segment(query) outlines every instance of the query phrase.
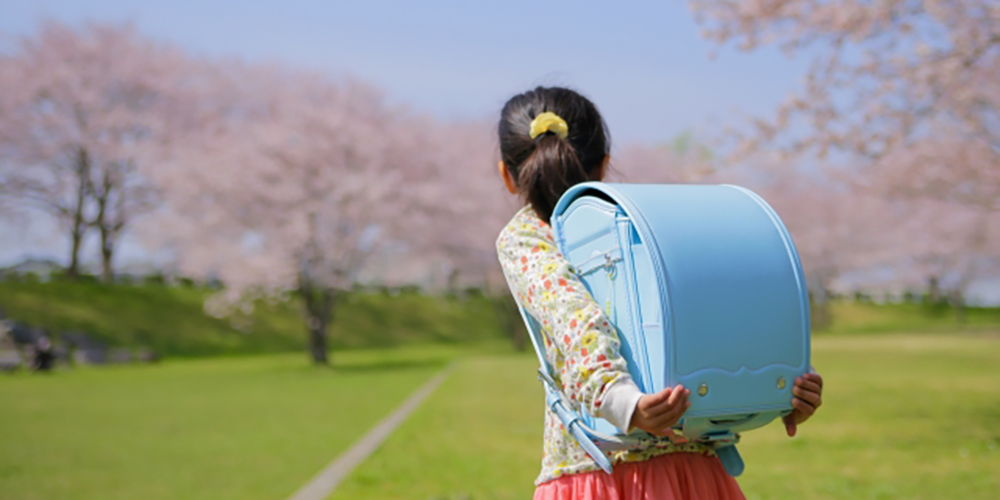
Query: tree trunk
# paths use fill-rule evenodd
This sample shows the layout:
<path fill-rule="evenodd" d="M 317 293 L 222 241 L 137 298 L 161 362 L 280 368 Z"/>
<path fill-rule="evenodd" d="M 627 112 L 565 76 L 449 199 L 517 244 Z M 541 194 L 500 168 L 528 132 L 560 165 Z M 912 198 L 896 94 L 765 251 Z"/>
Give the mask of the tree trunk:
<path fill-rule="evenodd" d="M 108 220 L 109 216 L 107 209 L 108 198 L 107 197 L 108 189 L 105 185 L 105 192 L 98 196 L 98 204 L 99 208 L 98 215 L 93 224 L 98 227 L 100 234 L 100 240 L 102 264 L 102 282 L 110 284 L 113 280 L 113 268 L 112 264 L 114 252 L 115 240 L 119 231 L 121 226 L 113 221 Z"/>
<path fill-rule="evenodd" d="M 77 190 L 77 196 L 72 215 L 70 264 L 66 274 L 73 279 L 80 275 L 80 263 L 79 256 L 84 235 L 87 228 L 84 217 L 84 209 L 88 191 L 90 168 L 89 154 L 82 146 L 78 151 L 76 160 Z"/>
<path fill-rule="evenodd" d="M 939 279 L 935 276 L 929 276 L 928 285 L 928 290 L 927 299 L 929 304 L 937 304 L 940 300 L 940 292 Z"/>
<path fill-rule="evenodd" d="M 101 254 L 102 262 L 102 282 L 107 283 L 113 282 L 113 258 L 116 240 L 124 225 L 124 194 L 116 181 L 110 166 L 104 166 L 101 183 L 98 190 L 92 185 L 91 190 L 97 204 L 98 210 L 96 217 L 89 224 L 97 227 L 100 233 Z M 115 207 L 110 206 L 116 190 L 117 194 Z"/>
<path fill-rule="evenodd" d="M 329 361 L 327 343 L 327 324 L 320 320 L 314 322 L 314 318 L 310 318 L 309 333 L 309 350 L 313 363 L 319 365 L 329 365 Z"/>
<path fill-rule="evenodd" d="M 108 230 L 102 226 L 101 229 L 101 244 L 102 266 L 102 281 L 105 283 L 111 283 L 113 280 L 113 269 L 112 265 L 113 251 L 113 242 Z"/>
<path fill-rule="evenodd" d="M 308 323 L 309 337 L 309 350 L 313 363 L 319 365 L 330 365 L 327 341 L 328 329 L 332 321 L 335 301 L 335 290 L 314 283 L 300 275 L 299 293 L 303 299 Z"/>
<path fill-rule="evenodd" d="M 82 241 L 84 234 L 85 228 L 80 217 L 75 217 L 73 225 L 73 229 L 71 235 L 71 249 L 70 264 L 67 270 L 67 275 L 71 278 L 77 278 L 80 273 L 80 266 L 79 257 Z"/>

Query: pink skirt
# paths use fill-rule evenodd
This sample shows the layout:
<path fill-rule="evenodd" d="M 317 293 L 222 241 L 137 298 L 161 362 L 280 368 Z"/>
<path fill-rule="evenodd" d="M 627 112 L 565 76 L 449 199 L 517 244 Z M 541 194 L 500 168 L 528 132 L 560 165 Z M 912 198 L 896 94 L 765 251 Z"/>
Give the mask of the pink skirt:
<path fill-rule="evenodd" d="M 538 486 L 534 494 L 534 500 L 746 500 L 735 479 L 726 473 L 717 457 L 694 452 L 678 452 L 655 457 L 645 461 L 614 465 L 613 475 L 599 471 L 565 475 Z"/>

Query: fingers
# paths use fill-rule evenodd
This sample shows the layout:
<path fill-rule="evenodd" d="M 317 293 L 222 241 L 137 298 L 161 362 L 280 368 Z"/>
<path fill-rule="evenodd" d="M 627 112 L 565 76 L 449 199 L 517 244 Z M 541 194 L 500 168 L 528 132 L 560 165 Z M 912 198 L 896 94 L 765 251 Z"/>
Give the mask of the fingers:
<path fill-rule="evenodd" d="M 822 386 L 818 383 L 815 382 L 808 379 L 803 379 L 799 378 L 801 379 L 797 379 L 793 389 L 795 388 L 799 388 L 818 394 L 822 394 Z"/>
<path fill-rule="evenodd" d="M 686 399 L 689 392 L 682 385 L 678 385 L 673 389 L 672 393 L 668 399 L 668 402 L 672 407 L 677 405 L 679 400 L 682 398 Z"/>
<path fill-rule="evenodd" d="M 823 384 L 823 379 L 821 375 L 817 373 L 805 373 L 801 378 L 808 381 L 812 382 L 818 385 L 822 390 Z"/>
<path fill-rule="evenodd" d="M 802 400 L 808 403 L 817 408 L 822 404 L 821 396 L 818 392 L 814 392 L 803 389 L 797 386 L 792 391 L 795 398 Z"/>
<path fill-rule="evenodd" d="M 822 404 L 823 377 L 816 373 L 807 373 L 795 379 L 793 391 L 792 405 L 794 410 L 782 419 L 789 437 L 795 437 L 798 425 L 811 417 Z"/>
<path fill-rule="evenodd" d="M 802 402 L 808 403 L 810 410 L 806 415 L 811 415 L 822 403 L 822 377 L 817 374 L 806 374 L 796 379 L 792 392 L 795 397 L 793 399 L 793 407 L 796 399 Z"/>
<path fill-rule="evenodd" d="M 657 396 L 666 393 L 666 398 L 648 408 L 649 416 L 655 416 L 661 414 L 669 410 L 678 404 L 677 401 L 682 398 L 686 399 L 689 392 L 681 384 L 673 388 L 669 388 L 659 392 Z"/>
<path fill-rule="evenodd" d="M 794 437 L 797 432 L 797 425 L 793 416 L 791 415 L 787 415 L 782 419 L 785 426 L 787 435 L 790 437 Z"/>
<path fill-rule="evenodd" d="M 678 422 L 683 414 L 691 404 L 687 401 L 683 401 L 682 403 L 672 408 L 668 411 L 662 414 L 654 416 L 651 420 L 651 427 L 655 429 L 663 429 L 671 427 Z"/>
<path fill-rule="evenodd" d="M 645 412 L 652 413 L 660 406 L 665 404 L 668 400 L 672 392 L 672 388 L 667 388 L 655 394 L 645 396 L 640 402 L 641 404 L 640 409 Z"/>
<path fill-rule="evenodd" d="M 655 394 L 643 396 L 638 403 L 634 419 L 638 418 L 641 423 L 640 428 L 656 435 L 669 436 L 672 432 L 671 427 L 677 423 L 691 404 L 688 398 L 691 392 L 680 385 L 665 389 Z"/>
<path fill-rule="evenodd" d="M 680 394 L 673 402 L 674 404 L 666 408 L 659 414 L 651 415 L 651 426 L 656 429 L 669 428 L 678 422 L 686 410 L 690 407 L 691 403 L 687 399 L 687 394 L 682 391 L 674 391 Z"/>
<path fill-rule="evenodd" d="M 792 405 L 794 409 L 799 411 L 805 418 L 801 419 L 803 420 L 810 417 L 815 413 L 816 407 L 805 401 L 796 397 L 792 401 Z"/>

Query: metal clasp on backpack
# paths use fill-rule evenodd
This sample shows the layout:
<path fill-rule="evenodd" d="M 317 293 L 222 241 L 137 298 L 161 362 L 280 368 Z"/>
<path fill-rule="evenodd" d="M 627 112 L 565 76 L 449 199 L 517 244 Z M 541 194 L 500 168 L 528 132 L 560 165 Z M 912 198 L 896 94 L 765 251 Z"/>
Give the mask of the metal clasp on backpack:
<path fill-rule="evenodd" d="M 594 255 L 578 265 L 571 265 L 570 270 L 576 275 L 581 278 L 600 269 L 604 269 L 609 272 L 615 270 L 614 264 L 622 260 L 620 248 L 616 247 L 606 252 L 595 252 Z"/>
<path fill-rule="evenodd" d="M 608 275 L 609 279 L 614 280 L 617 274 L 617 269 L 615 265 L 614 265 L 617 260 L 612 258 L 611 252 L 604 253 L 605 260 L 605 264 L 604 266 Z"/>

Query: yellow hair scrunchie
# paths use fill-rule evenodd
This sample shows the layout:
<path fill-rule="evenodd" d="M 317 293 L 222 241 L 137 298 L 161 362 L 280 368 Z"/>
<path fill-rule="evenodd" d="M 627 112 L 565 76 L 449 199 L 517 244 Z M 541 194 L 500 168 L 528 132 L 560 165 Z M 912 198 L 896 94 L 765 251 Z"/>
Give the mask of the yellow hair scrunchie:
<path fill-rule="evenodd" d="M 562 139 L 566 139 L 568 135 L 568 126 L 565 120 L 553 112 L 543 112 L 536 116 L 532 121 L 530 127 L 530 136 L 533 140 L 540 135 L 552 131 Z"/>

